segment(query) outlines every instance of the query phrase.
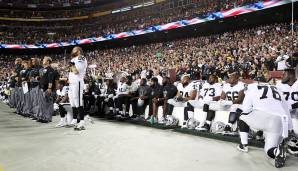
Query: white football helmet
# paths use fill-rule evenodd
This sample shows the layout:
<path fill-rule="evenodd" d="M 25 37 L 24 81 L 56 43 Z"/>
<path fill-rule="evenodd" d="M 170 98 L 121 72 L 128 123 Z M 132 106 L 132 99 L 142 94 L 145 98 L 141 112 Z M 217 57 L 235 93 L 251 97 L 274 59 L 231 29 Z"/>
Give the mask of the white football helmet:
<path fill-rule="evenodd" d="M 191 119 L 188 119 L 186 124 L 188 129 L 195 129 L 199 124 L 200 123 L 193 118 L 189 118 Z"/>
<path fill-rule="evenodd" d="M 293 155 L 298 155 L 298 142 L 297 137 L 296 139 L 295 137 L 291 139 L 288 143 L 288 152 Z"/>
<path fill-rule="evenodd" d="M 171 115 L 167 115 L 166 121 L 167 119 L 166 124 L 166 126 L 177 126 L 179 121 L 179 120 L 174 117 Z"/>
<path fill-rule="evenodd" d="M 213 123 L 211 127 L 211 132 L 214 133 L 219 133 L 223 132 L 226 125 L 225 123 L 219 121 L 214 123 Z"/>

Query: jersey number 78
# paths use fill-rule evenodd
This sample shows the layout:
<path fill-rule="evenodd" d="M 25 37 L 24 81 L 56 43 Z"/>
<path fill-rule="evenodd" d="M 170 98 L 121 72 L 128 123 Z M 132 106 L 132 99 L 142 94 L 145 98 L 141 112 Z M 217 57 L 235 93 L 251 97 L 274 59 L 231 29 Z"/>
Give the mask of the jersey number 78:
<path fill-rule="evenodd" d="M 258 86 L 259 91 L 261 89 L 263 89 L 263 92 L 261 97 L 259 98 L 261 99 L 265 99 L 269 97 L 267 96 L 269 88 L 271 89 L 272 93 L 274 99 L 281 101 L 281 96 L 277 90 L 278 89 L 274 86 Z"/>

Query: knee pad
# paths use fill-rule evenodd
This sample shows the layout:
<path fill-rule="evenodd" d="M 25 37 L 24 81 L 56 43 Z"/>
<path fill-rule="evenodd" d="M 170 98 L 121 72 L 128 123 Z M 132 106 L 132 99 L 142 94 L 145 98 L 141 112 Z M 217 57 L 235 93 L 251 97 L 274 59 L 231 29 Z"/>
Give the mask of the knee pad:
<path fill-rule="evenodd" d="M 249 127 L 244 121 L 240 120 L 238 121 L 238 125 L 240 132 L 244 132 L 248 133 L 249 131 Z"/>
<path fill-rule="evenodd" d="M 204 112 L 208 112 L 209 110 L 209 105 L 208 104 L 204 104 L 203 106 L 203 110 Z"/>
<path fill-rule="evenodd" d="M 215 115 L 215 111 L 210 110 L 207 112 L 207 116 L 206 120 L 208 121 L 212 121 L 214 119 Z"/>
<path fill-rule="evenodd" d="M 233 124 L 238 120 L 239 116 L 236 112 L 230 112 L 229 117 L 229 123 Z"/>
<path fill-rule="evenodd" d="M 190 111 L 194 112 L 194 107 L 189 103 L 187 103 L 187 107 L 185 107 L 189 109 L 187 110 Z"/>

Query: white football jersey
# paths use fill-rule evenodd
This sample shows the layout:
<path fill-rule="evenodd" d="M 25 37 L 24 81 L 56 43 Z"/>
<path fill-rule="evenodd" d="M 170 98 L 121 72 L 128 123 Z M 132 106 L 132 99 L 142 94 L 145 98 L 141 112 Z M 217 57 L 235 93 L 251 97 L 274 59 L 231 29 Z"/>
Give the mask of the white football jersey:
<path fill-rule="evenodd" d="M 224 91 L 226 95 L 226 99 L 225 100 L 231 101 L 236 100 L 239 96 L 239 92 L 245 89 L 245 84 L 242 82 L 238 82 L 236 85 L 232 86 L 230 85 L 232 84 L 227 83 L 223 85 L 223 93 Z"/>
<path fill-rule="evenodd" d="M 188 97 L 189 97 L 192 91 L 196 90 L 196 86 L 192 83 L 190 83 L 185 87 L 183 87 L 182 83 L 179 83 L 177 86 L 178 92 L 180 92 L 180 94 L 181 94 L 183 98 Z"/>
<path fill-rule="evenodd" d="M 118 95 L 123 94 L 128 94 L 129 90 L 128 88 L 129 86 L 125 83 L 123 83 L 119 82 L 118 84 L 117 93 Z"/>
<path fill-rule="evenodd" d="M 287 84 L 279 83 L 277 83 L 276 87 L 281 91 L 284 98 L 287 104 L 289 109 L 292 109 L 292 104 L 297 103 L 298 101 L 298 80 L 296 80 L 296 82 L 291 86 Z"/>
<path fill-rule="evenodd" d="M 69 72 L 69 81 L 70 83 L 74 82 L 83 81 L 86 74 L 87 64 L 87 60 L 83 56 L 79 56 L 74 58 L 70 61 L 72 62 L 76 65 L 75 66 L 79 73 L 77 75 L 72 72 Z"/>
<path fill-rule="evenodd" d="M 209 101 L 213 100 L 213 97 L 217 97 L 221 95 L 222 89 L 222 84 L 220 83 L 216 83 L 212 84 L 212 85 L 207 82 L 205 83 L 204 83 L 200 91 L 200 96 L 203 97 L 203 100 L 207 100 Z"/>
<path fill-rule="evenodd" d="M 281 94 L 282 94 L 277 88 L 276 86 L 267 84 L 262 84 L 252 83 L 248 88 L 246 95 L 244 99 L 242 109 L 244 114 L 245 113 L 249 113 L 253 111 L 254 110 L 258 110 L 263 111 L 270 114 L 281 115 L 288 115 L 289 111 L 285 109 L 287 109 L 286 103 L 285 103 L 284 99 Z"/>

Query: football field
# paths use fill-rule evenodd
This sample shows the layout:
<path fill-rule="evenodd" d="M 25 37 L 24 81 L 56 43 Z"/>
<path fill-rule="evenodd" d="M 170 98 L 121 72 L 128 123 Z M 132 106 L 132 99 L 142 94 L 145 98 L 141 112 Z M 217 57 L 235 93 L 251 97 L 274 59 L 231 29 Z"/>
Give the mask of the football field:
<path fill-rule="evenodd" d="M 53 128 L 59 118 L 55 117 L 53 122 L 49 124 L 42 124 L 14 114 L 12 109 L 1 103 L 0 104 L 0 166 L 6 171 L 160 171 L 182 171 L 205 170 L 214 170 L 229 171 L 233 170 L 242 171 L 268 171 L 277 170 L 268 162 L 262 149 L 256 148 L 250 148 L 249 153 L 242 153 L 236 150 L 237 144 L 178 133 L 170 130 L 162 130 L 124 123 L 107 121 L 95 119 L 95 124 L 87 125 L 87 131 L 76 132 L 71 128 Z M 286 165 L 282 170 L 293 171 L 298 169 L 298 158 L 290 157 Z"/>

